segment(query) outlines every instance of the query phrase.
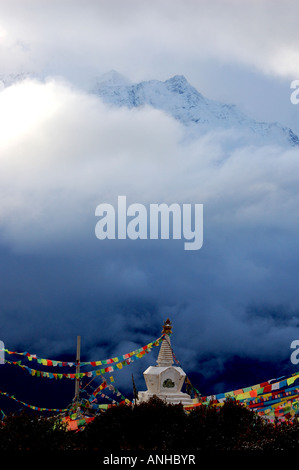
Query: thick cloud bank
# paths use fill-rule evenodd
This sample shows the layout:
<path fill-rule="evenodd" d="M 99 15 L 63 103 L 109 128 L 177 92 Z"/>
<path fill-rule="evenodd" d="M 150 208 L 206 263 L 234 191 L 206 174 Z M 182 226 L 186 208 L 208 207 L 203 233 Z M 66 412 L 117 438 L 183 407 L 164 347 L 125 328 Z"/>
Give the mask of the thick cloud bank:
<path fill-rule="evenodd" d="M 86 354 L 100 360 L 110 354 L 122 354 L 159 336 L 162 323 L 169 315 L 174 325 L 174 345 L 176 354 L 190 372 L 204 372 L 208 375 L 216 374 L 224 360 L 237 356 L 263 361 L 283 361 L 289 358 L 291 341 L 298 336 L 298 247 L 298 150 L 273 146 L 255 147 L 251 145 L 228 149 L 226 132 L 212 133 L 194 140 L 184 140 L 184 127 L 166 114 L 148 107 L 133 110 L 109 108 L 99 98 L 74 87 L 65 81 L 50 79 L 43 82 L 29 79 L 4 89 L 0 94 L 0 178 L 1 306 L 1 336 L 8 348 L 20 347 L 49 356 L 70 352 L 76 335 L 81 334 Z M 95 235 L 95 208 L 101 203 L 117 204 L 118 195 L 127 195 L 128 204 L 135 203 L 202 203 L 204 207 L 204 244 L 199 251 L 185 252 L 182 240 L 98 240 Z"/>

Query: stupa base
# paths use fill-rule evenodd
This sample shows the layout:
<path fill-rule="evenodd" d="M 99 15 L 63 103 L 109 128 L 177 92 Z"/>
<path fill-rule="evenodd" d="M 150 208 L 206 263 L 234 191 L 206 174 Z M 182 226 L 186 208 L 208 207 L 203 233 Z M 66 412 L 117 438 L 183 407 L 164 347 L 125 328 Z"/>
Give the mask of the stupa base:
<path fill-rule="evenodd" d="M 156 397 L 167 403 L 172 404 L 176 404 L 189 405 L 193 403 L 193 401 L 191 397 L 187 394 L 182 392 L 174 393 L 164 393 L 160 392 L 159 394 L 147 391 L 141 391 L 143 392 L 138 392 L 138 403 L 148 402 L 151 398 L 155 396 Z"/>

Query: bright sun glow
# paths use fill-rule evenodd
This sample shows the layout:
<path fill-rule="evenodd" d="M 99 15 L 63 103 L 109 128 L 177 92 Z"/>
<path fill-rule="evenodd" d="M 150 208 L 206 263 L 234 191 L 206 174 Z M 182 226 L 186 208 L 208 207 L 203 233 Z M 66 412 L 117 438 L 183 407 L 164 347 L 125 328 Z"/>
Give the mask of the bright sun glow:
<path fill-rule="evenodd" d="M 4 28 L 0 26 L 0 39 L 2 39 L 6 37 L 7 36 L 7 32 Z"/>
<path fill-rule="evenodd" d="M 47 85 L 32 81 L 27 81 L 5 88 L 0 94 L 0 144 L 2 148 L 6 145 L 11 144 L 12 140 L 16 141 L 20 138 L 32 132 L 37 124 L 51 115 L 56 110 L 59 105 L 59 101 L 55 93 L 53 85 L 47 83 Z"/>

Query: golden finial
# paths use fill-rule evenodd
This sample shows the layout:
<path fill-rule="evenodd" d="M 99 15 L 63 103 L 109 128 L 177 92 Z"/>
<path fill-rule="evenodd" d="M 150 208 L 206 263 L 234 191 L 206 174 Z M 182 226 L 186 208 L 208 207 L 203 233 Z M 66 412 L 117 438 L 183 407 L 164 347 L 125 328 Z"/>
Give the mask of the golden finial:
<path fill-rule="evenodd" d="M 166 334 L 168 335 L 172 334 L 172 326 L 171 322 L 168 317 L 168 319 L 164 322 L 162 332 L 162 334 Z"/>

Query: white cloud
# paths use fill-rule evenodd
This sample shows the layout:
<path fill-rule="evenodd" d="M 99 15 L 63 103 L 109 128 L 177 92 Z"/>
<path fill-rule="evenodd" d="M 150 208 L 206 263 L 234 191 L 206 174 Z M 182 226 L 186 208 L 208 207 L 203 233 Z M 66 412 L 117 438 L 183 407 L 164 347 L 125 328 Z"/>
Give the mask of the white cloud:
<path fill-rule="evenodd" d="M 1 169 L 1 223 L 11 240 L 17 240 L 21 243 L 41 241 L 45 238 L 60 237 L 62 233 L 73 234 L 94 211 L 97 204 L 110 197 L 115 198 L 119 193 L 140 195 L 144 201 L 150 193 L 154 198 L 154 189 L 149 181 L 144 185 L 144 178 L 155 178 L 156 185 L 166 176 L 177 151 L 176 143 L 181 133 L 178 123 L 160 112 L 152 109 L 121 110 L 109 110 L 97 97 L 85 94 L 69 87 L 64 83 L 50 81 L 44 84 L 28 80 L 4 90 L 0 95 L 0 121 L 3 132 L 0 139 L 1 151 L 0 165 Z"/>
<path fill-rule="evenodd" d="M 243 64 L 256 68 L 267 74 L 291 78 L 299 74 L 296 46 L 299 36 L 296 19 L 299 6 L 290 0 L 282 2 L 270 0 L 249 1 L 223 0 L 202 1 L 184 0 L 147 2 L 130 0 L 125 3 L 121 0 L 93 2 L 67 1 L 58 2 L 13 0 L 8 3 L 2 0 L 0 4 L 2 8 L 1 30 L 5 32 L 0 53 L 4 67 L 15 66 L 16 61 L 21 68 L 27 63 L 29 67 L 44 68 L 81 76 L 91 71 L 106 71 L 114 67 L 138 79 L 159 74 L 157 78 L 167 78 L 177 68 L 179 72 L 192 67 L 200 73 L 203 58 L 213 58 L 222 63 L 229 62 Z"/>
<path fill-rule="evenodd" d="M 65 82 L 51 80 L 44 83 L 26 80 L 19 84 L 5 89 L 0 95 L 1 150 L 0 167 L 1 194 L 0 219 L 2 229 L 14 247 L 31 246 L 38 247 L 83 236 L 90 236 L 93 229 L 94 212 L 97 205 L 103 202 L 116 204 L 118 195 L 127 195 L 128 203 L 195 202 L 205 204 L 208 223 L 230 227 L 248 227 L 252 230 L 255 226 L 279 227 L 282 223 L 285 229 L 293 230 L 295 225 L 294 213 L 298 200 L 296 177 L 298 173 L 297 150 L 283 150 L 279 147 L 241 148 L 230 151 L 222 144 L 226 137 L 225 133 L 213 134 L 189 143 L 183 142 L 183 127 L 176 121 L 165 114 L 151 108 L 132 109 L 109 109 L 99 98 L 74 89 Z"/>

